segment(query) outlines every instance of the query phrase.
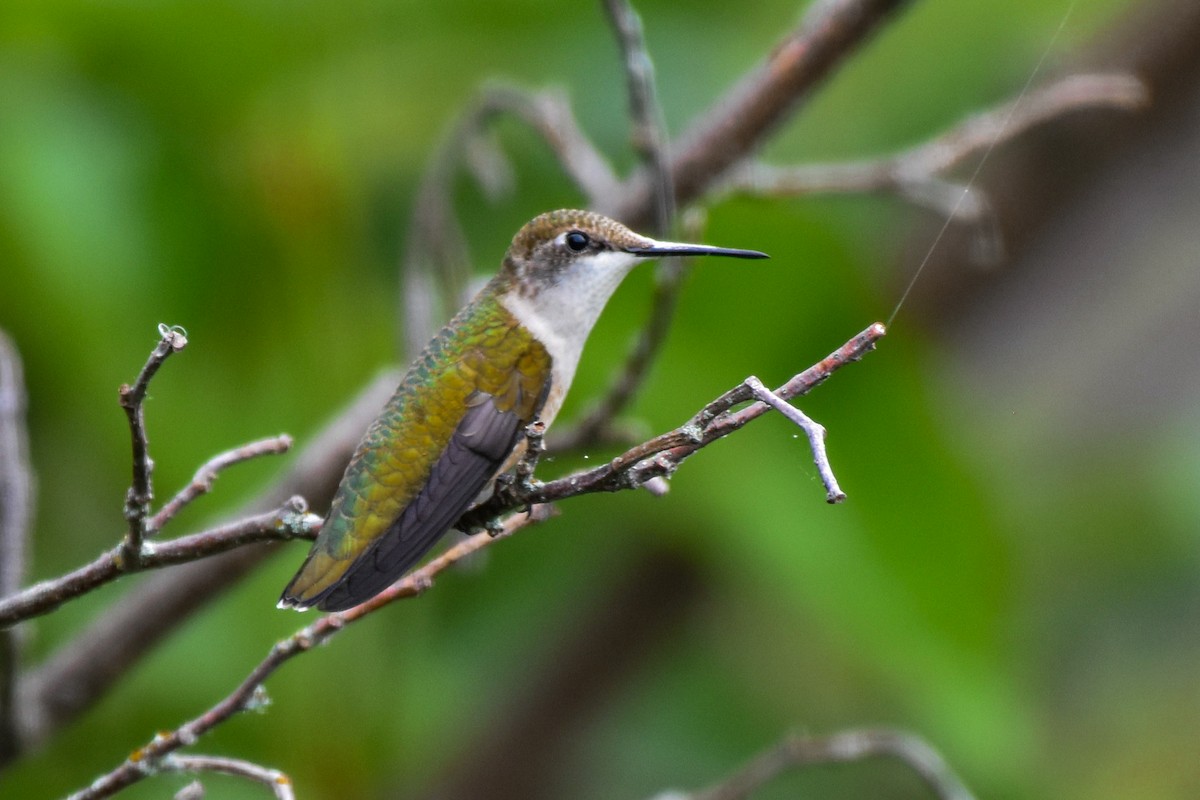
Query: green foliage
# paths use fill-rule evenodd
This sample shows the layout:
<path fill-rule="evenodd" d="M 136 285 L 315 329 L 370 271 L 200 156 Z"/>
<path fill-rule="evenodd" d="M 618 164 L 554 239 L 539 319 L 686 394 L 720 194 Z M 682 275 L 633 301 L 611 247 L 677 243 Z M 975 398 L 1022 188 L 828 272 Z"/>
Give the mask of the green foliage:
<path fill-rule="evenodd" d="M 882 722 L 908 728 L 936 743 L 982 797 L 1194 797 L 1194 722 L 1196 466 L 1194 426 L 1150 438 L 1132 460 L 1116 439 L 1045 453 L 945 372 L 944 347 L 904 314 L 878 353 L 844 371 L 801 405 L 830 429 L 829 451 L 850 501 L 828 508 L 802 437 L 773 415 L 687 462 L 661 500 L 641 493 L 570 500 L 560 518 L 493 548 L 480 568 L 449 574 L 424 600 L 399 604 L 286 667 L 267 685 L 274 704 L 223 726 L 196 749 L 238 755 L 289 772 L 302 799 L 415 795 L 444 775 L 546 665 L 543 660 L 643 554 L 665 550 L 695 563 L 704 596 L 591 716 L 569 726 L 563 797 L 637 797 L 711 782 L 793 727 L 819 732 Z M 397 355 L 397 262 L 418 177 L 442 134 L 482 81 L 499 75 L 536 86 L 564 84 L 584 126 L 619 165 L 630 166 L 622 72 L 600 10 L 552 3 L 89 3 L 78 0 L 9 0 L 0 11 L 0 322 L 26 359 L 33 447 L 40 489 L 31 581 L 77 566 L 118 539 L 128 469 L 128 438 L 115 396 L 153 346 L 158 321 L 186 326 L 192 344 L 154 380 L 147 415 L 160 498 L 175 490 L 207 456 L 249 439 L 288 430 L 303 444 L 354 390 Z M 906 231 L 921 215 L 892 200 L 729 201 L 712 210 L 706 241 L 770 251 L 765 264 L 700 263 L 689 278 L 670 340 L 633 412 L 654 432 L 672 427 L 749 373 L 774 386 L 891 310 Z M 861 157 L 912 144 L 1019 89 L 1053 33 L 1065 2 L 920 3 L 832 82 L 767 151 L 776 162 Z M 79 723 L 0 780 L 5 797 L 50 797 L 84 785 L 154 733 L 191 717 L 228 692 L 299 618 L 274 610 L 275 597 L 304 554 L 300 543 L 190 622 Z M 764 53 L 797 16 L 793 3 L 640 2 L 669 124 L 675 133 Z M 580 203 L 539 143 L 507 124 L 500 137 L 517 155 L 517 196 L 490 208 L 471 187 L 460 191 L 480 273 L 492 270 L 516 227 L 541 209 Z M 599 394 L 648 306 L 650 271 L 630 277 L 593 336 L 563 421 Z M 791 778 L 761 796 L 924 797 L 906 770 L 878 765 L 817 770 Z M 212 520 L 279 474 L 283 460 L 237 467 L 174 532 Z M 29 656 L 42 658 L 133 583 L 134 577 L 35 623 Z M 1052 55 L 1059 62 L 1131 2 L 1080 3 Z M 262 797 L 257 787 L 206 777 L 213 797 Z M 165 776 L 128 791 L 128 798 L 164 797 L 185 779 Z M 1017 413 L 1036 419 L 1042 407 L 1036 393 Z M 543 464 L 549 474 L 582 461 Z"/>

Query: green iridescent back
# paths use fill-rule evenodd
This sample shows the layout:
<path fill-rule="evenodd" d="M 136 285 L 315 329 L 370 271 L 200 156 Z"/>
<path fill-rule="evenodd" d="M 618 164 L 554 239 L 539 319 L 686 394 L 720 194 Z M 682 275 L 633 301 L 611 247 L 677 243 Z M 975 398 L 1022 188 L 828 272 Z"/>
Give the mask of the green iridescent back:
<path fill-rule="evenodd" d="M 378 539 L 422 490 L 435 463 L 442 454 L 466 412 L 468 399 L 478 391 L 491 396 L 498 411 L 514 411 L 524 425 L 535 419 L 550 380 L 551 359 L 546 350 L 499 301 L 496 287 L 490 286 L 438 333 L 412 365 L 392 398 L 364 436 L 350 462 L 322 530 L 307 561 L 285 594 L 302 600 L 316 596 L 338 582 L 352 562 Z"/>

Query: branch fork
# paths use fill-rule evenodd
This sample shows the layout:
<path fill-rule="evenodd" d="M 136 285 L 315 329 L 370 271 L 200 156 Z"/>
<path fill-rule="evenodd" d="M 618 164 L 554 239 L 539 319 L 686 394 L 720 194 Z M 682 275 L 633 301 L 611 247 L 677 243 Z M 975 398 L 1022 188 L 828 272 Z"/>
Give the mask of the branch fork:
<path fill-rule="evenodd" d="M 828 503 L 835 504 L 843 502 L 847 497 L 838 484 L 829 462 L 825 446 L 826 429 L 778 395 L 770 390 L 756 377 L 750 376 L 743 381 L 755 398 L 768 404 L 802 429 L 808 438 L 816 466 L 826 489 Z"/>

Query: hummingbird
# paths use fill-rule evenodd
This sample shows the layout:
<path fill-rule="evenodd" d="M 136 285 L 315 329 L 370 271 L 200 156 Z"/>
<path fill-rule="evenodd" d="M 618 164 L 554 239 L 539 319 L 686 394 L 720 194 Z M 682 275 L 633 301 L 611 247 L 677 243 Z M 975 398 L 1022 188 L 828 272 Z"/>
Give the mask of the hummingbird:
<path fill-rule="evenodd" d="M 322 528 L 301 568 L 282 593 L 279 608 L 344 610 L 370 599 L 409 571 L 481 496 L 494 478 L 514 465 L 525 450 L 525 427 L 537 419 L 548 427 L 562 406 L 587 339 L 602 310 L 624 277 L 641 261 L 654 258 L 707 255 L 757 259 L 768 257 L 762 252 L 655 240 L 634 232 L 616 221 L 590 211 L 555 210 L 536 217 L 517 232 L 495 277 L 432 339 L 414 362 L 377 419 L 369 426 L 347 467 Z"/>

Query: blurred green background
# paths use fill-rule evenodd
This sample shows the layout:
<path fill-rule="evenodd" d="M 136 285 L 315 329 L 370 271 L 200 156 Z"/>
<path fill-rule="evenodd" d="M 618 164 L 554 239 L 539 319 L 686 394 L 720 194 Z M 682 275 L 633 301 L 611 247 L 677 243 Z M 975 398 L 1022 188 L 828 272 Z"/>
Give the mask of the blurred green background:
<path fill-rule="evenodd" d="M 1093 385 L 1056 381 L 1042 350 L 1018 351 L 1008 396 L 961 344 L 983 329 L 1010 343 L 1026 325 L 1020 313 L 940 320 L 930 302 L 905 309 L 879 350 L 801 403 L 830 430 L 829 451 L 850 501 L 827 507 L 802 437 L 774 414 L 686 463 L 663 499 L 635 492 L 567 501 L 560 518 L 492 548 L 482 565 L 448 575 L 422 600 L 397 604 L 283 668 L 267 685 L 273 705 L 225 724 L 194 749 L 244 757 L 289 772 L 301 798 L 432 797 L 511 731 L 505 726 L 573 654 L 590 653 L 570 680 L 606 688 L 588 703 L 562 702 L 543 722 L 555 734 L 503 768 L 545 779 L 523 796 L 632 799 L 713 782 L 791 729 L 820 733 L 870 724 L 898 725 L 932 741 L 982 798 L 1182 798 L 1200 795 L 1197 536 L 1200 445 L 1194 401 L 1164 402 L 1125 427 L 1122 413 L 1059 425 L 1100 394 Z M 398 351 L 398 262 L 419 176 L 457 113 L 487 78 L 566 87 L 582 125 L 623 170 L 633 165 L 617 50 L 598 6 L 547 2 L 105 2 L 9 0 L 0 9 L 0 323 L 24 354 L 39 492 L 30 581 L 82 564 L 119 539 L 129 440 L 115 390 L 136 375 L 163 321 L 187 327 L 191 345 L 154 380 L 147 416 L 160 498 L 174 492 L 206 457 L 252 438 L 288 431 L 302 444 Z M 749 373 L 777 385 L 889 311 L 940 221 L 893 198 L 812 198 L 782 201 L 729 200 L 711 209 L 706 241 L 771 252 L 764 264 L 701 263 L 689 278 L 669 342 L 630 415 L 652 432 L 669 429 Z M 1052 40 L 1067 1 L 918 2 L 863 50 L 766 149 L 775 163 L 855 158 L 913 144 L 1020 89 Z M 171 637 L 80 722 L 0 777 L 3 797 L 54 797 L 84 785 L 158 730 L 176 726 L 224 696 L 298 619 L 273 605 L 306 549 L 297 542 Z M 802 13 L 795 3 L 655 2 L 640 2 L 668 125 L 676 133 L 771 47 Z M 493 206 L 464 178 L 458 198 L 480 273 L 492 271 L 513 232 L 535 212 L 581 202 L 540 143 L 514 123 L 498 127 L 518 172 L 514 195 Z M 629 278 L 594 334 L 562 420 L 600 394 L 649 306 L 651 271 Z M 762 797 L 928 797 L 909 771 L 888 762 L 805 770 L 774 783 Z M 1048 54 L 1046 74 L 1057 74 L 1138 4 L 1125 0 L 1079 2 Z M 279 475 L 286 461 L 269 459 L 232 470 L 173 530 L 180 534 L 218 518 Z M 27 627 L 29 663 L 46 656 L 139 579 L 130 577 Z M 603 609 L 617 604 L 645 639 L 585 639 Z M 1101 321 L 1119 345 L 1125 306 L 1090 306 L 1088 288 L 1070 291 L 1077 315 Z M 209 797 L 264 797 L 260 787 L 206 775 Z M 189 779 L 173 775 L 146 780 L 125 797 L 167 797 Z M 1130 263 L 1153 281 L 1163 254 Z M 541 465 L 545 477 L 585 462 L 577 457 Z"/>

